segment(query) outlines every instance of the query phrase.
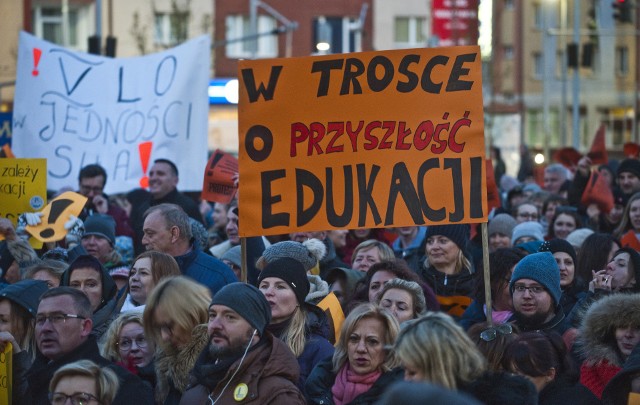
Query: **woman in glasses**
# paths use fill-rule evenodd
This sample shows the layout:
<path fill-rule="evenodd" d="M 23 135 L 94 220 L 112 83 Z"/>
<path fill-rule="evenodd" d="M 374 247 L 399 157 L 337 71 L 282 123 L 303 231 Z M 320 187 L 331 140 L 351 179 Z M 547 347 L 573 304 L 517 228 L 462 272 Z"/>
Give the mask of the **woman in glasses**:
<path fill-rule="evenodd" d="M 155 352 L 155 346 L 153 342 L 146 339 L 144 332 L 142 312 L 128 312 L 121 315 L 113 321 L 105 334 L 101 343 L 101 354 L 106 358 L 120 365 L 148 381 L 155 387 L 155 370 L 153 360 Z"/>
<path fill-rule="evenodd" d="M 89 404 L 111 405 L 115 397 L 119 387 L 119 381 L 115 372 L 108 368 L 99 366 L 95 363 L 89 360 L 79 360 L 79 361 L 68 364 L 57 370 L 51 380 L 49 387 L 49 398 L 52 405 L 66 405 L 69 399 L 72 404 L 91 405 Z"/>
<path fill-rule="evenodd" d="M 486 404 L 537 404 L 535 389 L 526 379 L 503 372 L 494 372 L 489 370 L 485 358 L 460 326 L 448 315 L 443 313 L 427 312 L 423 317 L 406 322 L 396 340 L 394 350 L 405 371 L 405 380 L 419 382 L 428 382 L 452 390 L 462 391 L 480 400 Z M 491 338 L 491 330 L 483 334 Z"/>
<path fill-rule="evenodd" d="M 569 356 L 565 345 L 560 335 L 554 332 L 547 334 L 540 332 L 527 332 L 519 335 L 507 348 L 503 358 L 503 366 L 505 370 L 524 376 L 534 384 L 538 393 L 538 401 L 539 405 L 564 404 L 597 404 L 601 402 L 588 389 L 578 382 L 578 373 Z"/>
<path fill-rule="evenodd" d="M 178 403 L 189 381 L 189 374 L 202 350 L 206 347 L 210 339 L 207 331 L 208 309 L 211 300 L 210 289 L 184 276 L 165 278 L 156 287 L 148 298 L 143 317 L 144 331 L 145 338 L 152 340 L 156 345 L 155 367 L 156 371 L 156 381 L 155 398 L 157 403 Z"/>

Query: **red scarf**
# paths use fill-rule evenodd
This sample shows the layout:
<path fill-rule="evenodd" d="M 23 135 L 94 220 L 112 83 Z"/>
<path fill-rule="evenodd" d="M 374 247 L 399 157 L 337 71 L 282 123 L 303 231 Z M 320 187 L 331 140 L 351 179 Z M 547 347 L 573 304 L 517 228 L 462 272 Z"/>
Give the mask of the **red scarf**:
<path fill-rule="evenodd" d="M 376 371 L 363 375 L 358 375 L 351 370 L 348 361 L 340 370 L 337 375 L 332 390 L 333 398 L 335 405 L 341 405 L 350 403 L 359 395 L 369 390 L 381 375 L 381 371 Z"/>

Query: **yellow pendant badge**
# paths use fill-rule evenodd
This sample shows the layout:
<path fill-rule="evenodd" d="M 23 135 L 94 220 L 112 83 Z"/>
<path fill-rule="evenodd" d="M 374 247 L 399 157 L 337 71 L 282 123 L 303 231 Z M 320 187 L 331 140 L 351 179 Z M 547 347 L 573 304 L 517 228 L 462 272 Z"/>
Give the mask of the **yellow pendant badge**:
<path fill-rule="evenodd" d="M 239 402 L 246 398 L 246 397 L 248 393 L 248 386 L 244 383 L 239 383 L 234 390 L 234 399 Z"/>

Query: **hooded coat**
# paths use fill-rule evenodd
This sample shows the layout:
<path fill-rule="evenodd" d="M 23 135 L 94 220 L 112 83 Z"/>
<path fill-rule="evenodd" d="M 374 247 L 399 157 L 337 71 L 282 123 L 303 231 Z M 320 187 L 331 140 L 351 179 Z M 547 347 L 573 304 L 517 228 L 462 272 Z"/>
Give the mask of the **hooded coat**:
<path fill-rule="evenodd" d="M 112 320 L 118 316 L 120 311 L 117 305 L 117 287 L 114 281 L 105 268 L 96 260 L 99 265 L 102 288 L 102 292 L 101 301 L 98 307 L 94 312 L 92 317 L 93 325 L 91 334 L 99 341 L 108 328 Z M 73 262 L 70 266 L 61 276 L 61 286 L 70 286 L 70 279 L 72 271 L 80 267 L 73 267 Z"/>
<path fill-rule="evenodd" d="M 581 373 L 580 382 L 592 391 L 600 399 L 604 389 L 608 382 L 621 370 L 624 363 L 624 359 L 617 345 L 615 334 L 617 328 L 633 327 L 640 328 L 640 294 L 628 294 L 620 293 L 605 297 L 594 303 L 586 313 L 580 329 L 578 340 L 580 347 L 585 359 L 581 367 Z"/>
<path fill-rule="evenodd" d="M 192 332 L 191 339 L 188 344 L 179 349 L 164 349 L 158 348 L 156 352 L 155 366 L 156 372 L 156 383 L 155 394 L 156 402 L 167 404 L 175 404 L 179 403 L 182 395 L 189 383 L 189 374 L 196 362 L 200 354 L 207 346 L 210 340 L 207 330 L 207 324 L 201 324 L 196 326 Z"/>
<path fill-rule="evenodd" d="M 623 369 L 611 379 L 604 389 L 602 397 L 602 404 L 607 405 L 628 404 L 628 397 L 632 387 L 632 381 L 640 372 L 640 345 L 637 345 L 632 352 L 624 364 Z"/>
<path fill-rule="evenodd" d="M 266 332 L 259 342 L 248 351 L 244 360 L 237 360 L 231 365 L 223 378 L 213 387 L 207 384 L 206 366 L 211 364 L 214 360 L 209 357 L 207 347 L 198 359 L 190 379 L 190 383 L 183 395 L 180 404 L 191 405 L 211 404 L 209 396 L 214 399 L 220 404 L 232 404 L 236 403 L 262 405 L 304 405 L 305 401 L 303 396 L 296 386 L 299 377 L 297 361 L 291 352 L 283 342 Z"/>

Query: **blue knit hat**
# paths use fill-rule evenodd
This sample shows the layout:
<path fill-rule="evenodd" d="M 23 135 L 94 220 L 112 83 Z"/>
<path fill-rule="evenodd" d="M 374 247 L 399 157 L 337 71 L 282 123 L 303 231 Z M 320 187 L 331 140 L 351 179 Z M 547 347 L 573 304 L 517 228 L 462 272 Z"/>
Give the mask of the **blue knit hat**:
<path fill-rule="evenodd" d="M 452 241 L 464 252 L 466 251 L 467 245 L 470 239 L 470 228 L 468 224 L 451 224 L 447 225 L 431 225 L 427 227 L 425 239 L 436 236 L 441 235 L 446 237 Z"/>
<path fill-rule="evenodd" d="M 528 255 L 516 264 L 510 283 L 510 291 L 513 296 L 515 282 L 521 279 L 529 279 L 537 281 L 544 287 L 554 300 L 556 306 L 559 304 L 561 296 L 560 277 L 560 271 L 553 255 L 549 252 L 541 252 Z"/>

